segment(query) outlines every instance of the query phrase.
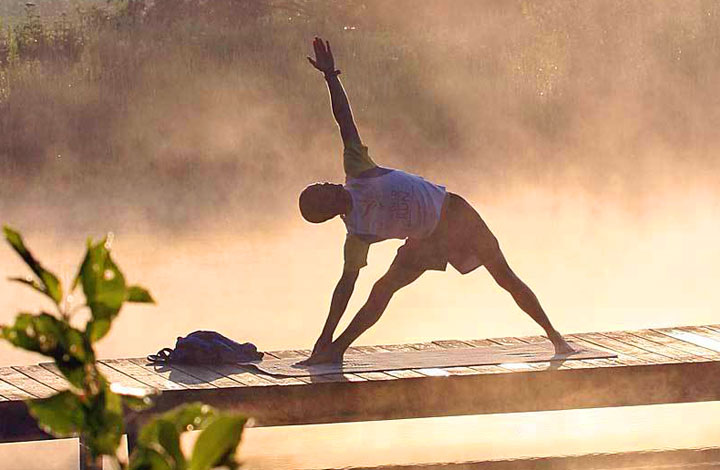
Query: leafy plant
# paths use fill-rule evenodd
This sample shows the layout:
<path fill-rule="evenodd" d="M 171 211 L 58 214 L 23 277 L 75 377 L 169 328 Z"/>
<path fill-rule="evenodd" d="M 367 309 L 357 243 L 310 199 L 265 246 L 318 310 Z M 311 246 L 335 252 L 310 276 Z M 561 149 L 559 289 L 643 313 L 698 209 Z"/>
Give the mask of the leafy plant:
<path fill-rule="evenodd" d="M 110 255 L 111 238 L 107 237 L 96 243 L 88 239 L 86 254 L 67 294 L 56 275 L 44 267 L 26 247 L 20 233 L 6 226 L 2 229 L 6 239 L 31 270 L 32 276 L 9 278 L 28 286 L 49 298 L 54 306 L 56 315 L 47 312 L 18 314 L 13 325 L 0 326 L 0 336 L 15 346 L 50 357 L 69 384 L 69 389 L 48 398 L 27 402 L 28 409 L 43 430 L 56 437 L 81 437 L 88 449 L 86 468 L 90 468 L 103 455 L 110 456 L 118 468 L 136 470 L 205 470 L 219 466 L 236 469 L 235 453 L 245 424 L 245 417 L 221 413 L 211 407 L 198 403 L 184 405 L 153 419 L 141 430 L 137 445 L 128 464 L 119 461 L 116 454 L 124 428 L 124 407 L 140 411 L 152 405 L 152 400 L 145 390 L 130 389 L 109 383 L 97 368 L 93 345 L 107 334 L 125 302 L 155 303 L 148 290 L 138 285 L 128 285 L 124 276 Z M 72 325 L 71 321 L 78 308 L 71 309 L 67 298 L 80 284 L 90 316 L 82 330 Z M 203 429 L 189 458 L 184 455 L 180 446 L 180 434 L 195 429 Z"/>

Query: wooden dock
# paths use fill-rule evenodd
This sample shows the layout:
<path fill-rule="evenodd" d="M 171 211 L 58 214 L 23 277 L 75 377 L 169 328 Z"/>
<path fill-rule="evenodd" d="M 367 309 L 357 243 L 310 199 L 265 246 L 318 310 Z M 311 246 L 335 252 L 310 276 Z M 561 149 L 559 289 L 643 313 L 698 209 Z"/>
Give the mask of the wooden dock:
<path fill-rule="evenodd" d="M 123 385 L 163 391 L 153 412 L 167 410 L 183 402 L 200 401 L 222 408 L 242 412 L 253 418 L 256 426 L 329 423 L 426 417 L 707 401 L 720 400 L 720 325 L 713 325 L 567 335 L 570 341 L 617 354 L 615 358 L 522 363 L 329 375 L 314 377 L 280 378 L 257 372 L 252 368 L 233 365 L 152 367 L 143 358 L 100 360 L 100 368 L 110 381 Z M 49 439 L 47 435 L 37 428 L 22 401 L 49 396 L 66 388 L 66 383 L 52 364 L 0 367 L 0 443 Z M 371 352 L 410 351 L 432 349 L 493 347 L 499 350 L 548 340 L 537 336 L 377 346 L 352 347 L 347 354 L 360 355 Z M 268 352 L 274 358 L 303 358 L 309 354 L 306 350 Z M 147 416 L 130 414 L 130 428 Z"/>

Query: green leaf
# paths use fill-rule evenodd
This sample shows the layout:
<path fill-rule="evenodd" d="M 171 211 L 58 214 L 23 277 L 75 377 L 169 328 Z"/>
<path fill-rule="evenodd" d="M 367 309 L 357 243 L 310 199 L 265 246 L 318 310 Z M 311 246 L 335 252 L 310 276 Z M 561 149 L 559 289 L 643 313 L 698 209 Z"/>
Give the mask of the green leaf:
<path fill-rule="evenodd" d="M 83 430 L 85 414 L 82 403 L 76 395 L 69 391 L 64 391 L 46 399 L 34 400 L 26 403 L 32 416 L 38 421 L 38 425 L 46 432 L 58 438 L 77 436 Z"/>
<path fill-rule="evenodd" d="M 218 415 L 217 410 L 202 403 L 196 402 L 179 406 L 159 416 L 155 419 L 151 421 L 142 428 L 138 437 L 138 442 L 149 445 L 158 439 L 158 423 L 161 421 L 171 422 L 179 434 L 188 431 L 202 429 Z"/>
<path fill-rule="evenodd" d="M 94 343 L 105 336 L 109 331 L 111 327 L 111 320 L 106 318 L 100 318 L 91 320 L 87 323 L 86 330 L 86 334 L 90 342 Z"/>
<path fill-rule="evenodd" d="M 125 406 L 135 411 L 141 411 L 147 409 L 153 405 L 153 399 L 159 394 L 144 388 L 129 387 L 118 383 L 110 383 L 110 389 L 121 397 Z"/>
<path fill-rule="evenodd" d="M 83 387 L 86 374 L 86 364 L 94 361 L 94 352 L 81 331 L 73 328 L 68 324 L 47 313 L 36 314 L 22 313 L 17 316 L 13 325 L 1 327 L 2 337 L 15 346 L 53 358 L 59 369 L 72 385 L 79 388 Z"/>
<path fill-rule="evenodd" d="M 159 452 L 158 450 L 140 446 L 138 446 L 130 457 L 129 470 L 174 470 L 166 457 Z"/>
<path fill-rule="evenodd" d="M 12 247 L 21 257 L 39 279 L 41 288 L 40 291 L 49 297 L 59 306 L 62 300 L 62 288 L 57 276 L 44 268 L 34 257 L 26 247 L 19 232 L 16 231 L 7 226 L 3 226 L 3 230 L 5 237 Z"/>
<path fill-rule="evenodd" d="M 241 438 L 246 419 L 242 417 L 236 416 L 223 415 L 213 420 L 201 434 L 196 442 L 190 462 L 189 470 L 208 470 L 218 465 L 234 462 L 234 454 Z"/>
<path fill-rule="evenodd" d="M 126 297 L 126 285 L 124 276 L 113 261 L 108 250 L 105 245 L 106 239 L 94 245 L 89 240 L 87 251 L 76 280 L 73 285 L 77 284 L 77 278 L 81 281 L 87 304 L 91 311 L 92 318 L 87 327 L 88 337 L 92 343 L 106 335 L 110 328 L 112 321 L 119 312 Z"/>
<path fill-rule="evenodd" d="M 128 302 L 145 303 L 155 303 L 154 299 L 146 289 L 140 286 L 128 286 L 126 293 L 126 299 Z"/>
<path fill-rule="evenodd" d="M 158 442 L 173 462 L 175 470 L 184 470 L 187 466 L 186 459 L 180 448 L 180 434 L 173 424 L 167 421 L 161 420 L 158 426 Z"/>
<path fill-rule="evenodd" d="M 110 390 L 107 384 L 103 383 L 103 387 L 98 394 L 88 397 L 87 424 L 84 434 L 88 446 L 93 455 L 114 455 L 120 443 L 120 439 L 124 431 L 122 401 L 121 397 Z"/>

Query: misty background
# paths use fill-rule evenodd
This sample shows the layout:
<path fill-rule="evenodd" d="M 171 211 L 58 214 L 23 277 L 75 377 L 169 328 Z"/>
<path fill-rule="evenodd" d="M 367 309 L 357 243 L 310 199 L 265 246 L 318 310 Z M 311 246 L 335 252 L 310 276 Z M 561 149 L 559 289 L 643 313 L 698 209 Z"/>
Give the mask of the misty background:
<path fill-rule="evenodd" d="M 0 221 L 19 229 L 40 260 L 68 283 L 77 270 L 87 238 L 114 232 L 114 255 L 130 282 L 148 286 L 159 305 L 126 307 L 99 348 L 102 357 L 145 356 L 198 329 L 213 329 L 240 341 L 254 341 L 260 349 L 310 348 L 320 332 L 342 264 L 343 224 L 338 220 L 315 226 L 302 221 L 296 197 L 309 182 L 342 180 L 342 146 L 322 76 L 306 62 L 315 34 L 330 40 L 363 139 L 377 163 L 419 174 L 469 199 L 497 236 L 512 268 L 531 286 L 561 333 L 719 323 L 720 232 L 720 2 L 707 0 L 657 1 L 584 0 L 544 1 L 216 0 L 34 1 L 0 0 Z M 431 272 L 396 295 L 381 321 L 358 340 L 364 344 L 525 335 L 542 332 L 482 270 L 462 278 L 449 267 L 450 274 Z M 355 313 L 390 262 L 399 240 L 374 245 L 346 315 Z M 16 283 L 0 282 L 0 323 L 9 322 L 18 311 L 49 308 L 45 301 Z M 26 274 L 20 261 L 7 245 L 0 250 L 0 278 Z M 0 365 L 38 363 L 42 358 L 0 344 Z M 703 445 L 720 437 L 702 426 Z M 709 404 L 694 416 L 719 416 Z"/>

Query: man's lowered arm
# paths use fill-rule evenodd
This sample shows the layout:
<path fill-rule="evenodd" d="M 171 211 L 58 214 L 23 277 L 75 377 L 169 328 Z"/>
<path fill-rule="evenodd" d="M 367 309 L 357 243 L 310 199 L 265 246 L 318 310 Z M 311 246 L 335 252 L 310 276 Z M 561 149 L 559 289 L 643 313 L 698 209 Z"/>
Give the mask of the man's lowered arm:
<path fill-rule="evenodd" d="M 322 332 L 313 349 L 314 354 L 330 346 L 333 340 L 333 336 L 338 324 L 346 309 L 353 292 L 355 284 L 360 271 L 344 271 L 335 288 L 332 297 L 329 313 Z"/>

